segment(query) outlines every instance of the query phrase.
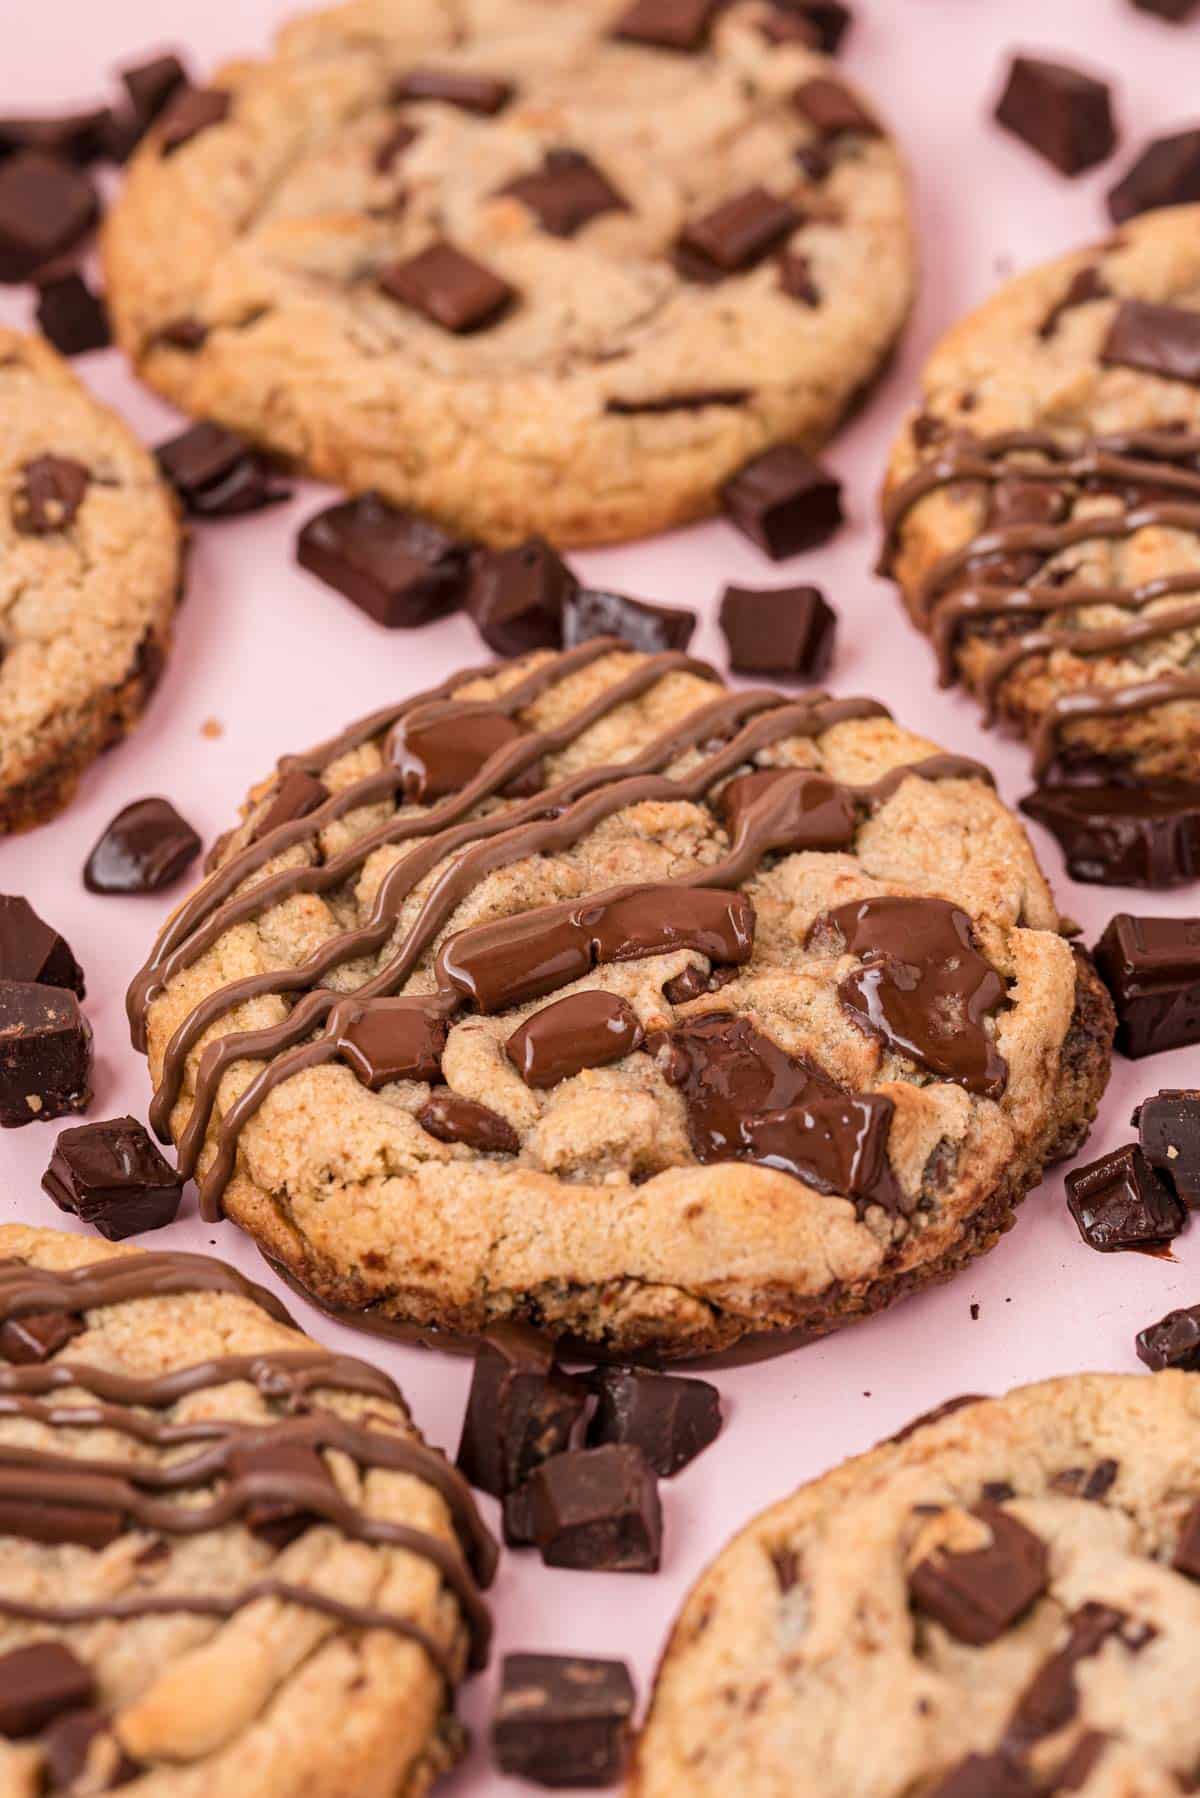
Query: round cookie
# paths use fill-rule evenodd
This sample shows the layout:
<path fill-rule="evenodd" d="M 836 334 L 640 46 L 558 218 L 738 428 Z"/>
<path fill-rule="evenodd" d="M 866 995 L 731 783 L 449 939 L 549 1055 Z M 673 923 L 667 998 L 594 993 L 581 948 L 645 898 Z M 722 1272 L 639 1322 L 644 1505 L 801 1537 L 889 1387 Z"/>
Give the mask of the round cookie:
<path fill-rule="evenodd" d="M 333 1798 L 348 1791 L 418 1796 L 462 1751 L 453 1705 L 455 1682 L 487 1653 L 488 1620 L 477 1586 L 490 1580 L 497 1555 L 462 1477 L 420 1439 L 398 1390 L 378 1368 L 324 1350 L 301 1334 L 275 1299 L 214 1258 L 189 1254 L 141 1254 L 55 1231 L 0 1225 L 0 1700 L 0 1786 L 9 1798 L 124 1787 L 166 1798 L 222 1791 L 250 1798 Z"/>
<path fill-rule="evenodd" d="M 105 232 L 108 296 L 119 340 L 149 384 L 197 415 L 219 420 L 350 490 L 372 489 L 497 544 L 541 533 L 561 543 L 600 543 L 664 529 L 712 511 L 721 482 L 748 458 L 783 439 L 817 447 L 879 368 L 907 314 L 915 277 L 906 179 L 897 149 L 784 5 L 759 0 L 354 0 L 287 26 L 270 61 L 226 67 L 209 90 L 187 95 L 142 148 Z"/>
<path fill-rule="evenodd" d="M 67 803 L 85 767 L 132 728 L 157 683 L 169 645 L 182 574 L 182 545 L 176 507 L 150 456 L 115 415 L 97 403 L 44 340 L 0 329 L 0 556 L 5 574 L 0 600 L 0 835 L 41 823 Z"/>
<path fill-rule="evenodd" d="M 1166 1798 L 1194 1790 L 1200 1751 L 1196 1631 L 1200 1618 L 1200 1498 L 1194 1449 L 1200 1422 L 1200 1383 L 1185 1373 L 1144 1376 L 1078 1375 L 1017 1390 L 998 1400 L 957 1400 L 893 1440 L 823 1476 L 759 1517 L 725 1549 L 692 1591 L 670 1638 L 638 1749 L 629 1798 L 714 1797 L 736 1790 L 750 1798 L 1030 1798 L 1069 1791 L 1093 1798 Z"/>
<path fill-rule="evenodd" d="M 687 1354 L 719 1349 L 753 1331 L 825 1332 L 947 1274 L 995 1241 L 1046 1163 L 1080 1143 L 1107 1078 L 1112 1011 L 1088 961 L 1072 951 L 1024 833 L 979 767 L 899 727 L 878 702 L 723 689 L 712 669 L 676 651 L 648 657 L 603 639 L 459 677 L 360 722 L 256 788 L 239 827 L 216 848 L 217 869 L 170 921 L 128 996 L 135 1043 L 147 1050 L 157 1090 L 150 1116 L 200 1178 L 204 1213 L 233 1217 L 288 1277 L 365 1328 L 413 1324 L 466 1335 L 515 1317 L 603 1349 Z"/>
<path fill-rule="evenodd" d="M 1021 275 L 947 335 L 925 368 L 919 400 L 894 450 L 884 496 L 886 556 L 913 620 L 936 641 L 944 684 L 960 678 L 988 710 L 1032 739 L 1036 771 L 1195 780 L 1200 749 L 1200 208 L 1180 206 L 1130 220 L 1113 239 Z"/>

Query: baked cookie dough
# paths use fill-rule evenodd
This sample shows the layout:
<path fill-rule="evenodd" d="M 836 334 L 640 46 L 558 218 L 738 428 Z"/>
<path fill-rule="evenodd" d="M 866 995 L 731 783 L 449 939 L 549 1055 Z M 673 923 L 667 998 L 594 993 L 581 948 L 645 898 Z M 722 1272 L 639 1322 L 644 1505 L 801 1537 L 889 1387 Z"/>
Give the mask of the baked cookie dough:
<path fill-rule="evenodd" d="M 936 642 L 944 684 L 961 679 L 987 709 L 1032 739 L 1036 771 L 1195 780 L 1200 760 L 1200 207 L 1177 207 L 1128 221 L 1114 238 L 1022 275 L 949 333 L 926 366 L 919 399 L 894 450 L 884 496 L 886 560 L 914 620 Z"/>
<path fill-rule="evenodd" d="M 463 1478 L 420 1439 L 398 1390 L 378 1368 L 324 1350 L 300 1333 L 274 1298 L 209 1256 L 131 1251 L 45 1229 L 0 1225 L 0 1787 L 7 1798 L 121 1789 L 166 1798 L 223 1792 L 254 1798 L 333 1798 L 350 1790 L 416 1798 L 458 1755 L 463 1735 L 452 1714 L 455 1682 L 487 1653 L 488 1619 L 478 1589 L 491 1578 L 496 1554 Z"/>
<path fill-rule="evenodd" d="M 725 690 L 711 669 L 678 651 L 646 656 L 604 638 L 459 677 L 360 722 L 258 786 L 208 880 L 173 916 L 128 996 L 135 1043 L 147 1049 L 157 1091 L 150 1116 L 200 1178 L 204 1212 L 234 1218 L 289 1277 L 366 1328 L 408 1323 L 467 1335 L 514 1317 L 601 1348 L 684 1354 L 719 1349 L 751 1331 L 825 1332 L 949 1273 L 996 1240 L 1047 1162 L 1080 1143 L 1106 1080 L 1113 1014 L 1089 963 L 1073 952 L 1022 828 L 995 795 L 985 770 L 901 728 L 876 701 Z"/>
<path fill-rule="evenodd" d="M 1200 1422 L 1200 1380 L 1170 1371 L 1154 1376 L 1079 1375 L 1030 1386 L 995 1400 L 963 1400 L 805 1487 L 758 1518 L 720 1555 L 689 1596 L 669 1642 L 637 1753 L 629 1798 L 789 1795 L 805 1798 L 1025 1798 L 1070 1791 L 1092 1798 L 1167 1798 L 1195 1790 L 1200 1756 L 1200 1659 L 1200 1522 L 1195 1449 Z"/>
<path fill-rule="evenodd" d="M 181 536 L 175 505 L 150 456 L 115 415 L 95 401 L 45 340 L 0 330 L 0 835 L 41 823 L 66 804 L 87 765 L 132 728 L 157 683 L 169 645 L 181 580 Z"/>
<path fill-rule="evenodd" d="M 541 533 L 560 543 L 599 543 L 663 529 L 713 511 L 720 483 L 745 460 L 782 439 L 816 448 L 879 368 L 908 313 L 915 273 L 906 179 L 895 145 L 831 63 L 808 47 L 795 13 L 771 0 L 354 0 L 285 27 L 270 61 L 229 65 L 150 134 L 106 227 L 107 292 L 117 337 L 147 382 L 195 415 L 218 420 L 350 490 L 372 489 L 497 544 Z"/>

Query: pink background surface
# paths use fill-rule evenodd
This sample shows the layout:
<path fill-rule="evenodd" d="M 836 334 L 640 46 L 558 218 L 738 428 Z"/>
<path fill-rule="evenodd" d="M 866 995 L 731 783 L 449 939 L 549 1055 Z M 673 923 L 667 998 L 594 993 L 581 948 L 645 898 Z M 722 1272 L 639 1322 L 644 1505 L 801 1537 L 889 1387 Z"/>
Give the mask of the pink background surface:
<path fill-rule="evenodd" d="M 872 575 L 877 480 L 920 364 L 940 332 L 1006 275 L 1106 231 L 1103 192 L 1149 135 L 1194 122 L 1200 23 L 1173 29 L 1135 12 L 1126 0 L 860 0 L 842 62 L 889 114 L 913 163 L 925 267 L 922 297 L 902 351 L 883 386 L 828 456 L 845 481 L 850 523 L 830 547 L 777 569 L 721 521 L 648 543 L 576 558 L 586 578 L 701 611 L 695 652 L 724 660 L 714 612 L 723 582 L 819 581 L 842 618 L 833 690 L 882 696 L 901 720 L 991 764 L 1009 801 L 1029 790 L 1025 751 L 981 732 L 973 703 L 935 689 L 930 651 L 902 619 L 890 589 Z M 546 1571 L 534 1555 L 506 1556 L 494 1591 L 498 1650 L 538 1647 L 628 1656 L 644 1698 L 669 1622 L 689 1585 L 731 1532 L 769 1502 L 956 1392 L 999 1392 L 1016 1383 L 1078 1369 L 1136 1370 L 1132 1334 L 1171 1306 L 1200 1299 L 1200 1239 L 1184 1236 L 1172 1262 L 1088 1251 L 1065 1210 L 1061 1172 L 1028 1198 L 1015 1231 L 957 1281 L 824 1343 L 761 1364 L 717 1373 L 728 1415 L 721 1441 L 665 1488 L 666 1556 L 659 1578 Z M 65 933 L 86 967 L 97 1057 L 93 1118 L 146 1111 L 146 1068 L 128 1047 L 121 995 L 167 908 L 166 900 L 90 897 L 79 874 L 92 841 L 119 806 L 150 793 L 167 793 L 209 841 L 229 822 L 243 791 L 283 753 L 324 737 L 350 718 L 479 658 L 479 642 L 465 617 L 413 634 L 386 634 L 291 563 L 294 532 L 323 496 L 301 483 L 291 504 L 257 518 L 199 527 L 175 655 L 144 727 L 93 771 L 66 815 L 32 835 L 0 843 L 0 891 L 23 892 Z M 63 106 L 99 91 L 109 70 L 163 43 L 163 19 L 199 74 L 229 55 L 262 50 L 292 0 L 110 0 L 100 7 L 73 0 L 4 1 L 18 30 L 0 76 L 0 112 Z M 1017 46 L 1080 58 L 1114 81 L 1122 143 L 1108 167 L 1070 183 L 987 121 L 1007 52 Z M 381 1361 L 401 1380 L 429 1437 L 454 1452 L 469 1376 L 468 1363 L 359 1338 L 296 1306 L 321 1340 Z M 1088 1155 L 1128 1141 L 1130 1109 L 1145 1092 L 1200 1081 L 1200 1050 L 1118 1065 Z M 57 1128 L 34 1125 L 0 1139 L 0 1220 L 63 1221 L 38 1188 Z M 1061 900 L 1092 941 L 1114 910 L 1197 912 L 1196 888 L 1160 897 L 1070 885 L 1054 842 L 1034 831 Z M 139 388 L 114 350 L 76 362 L 85 379 L 152 444 L 171 432 L 175 415 Z M 466 1685 L 459 1704 L 477 1739 L 471 1759 L 447 1786 L 457 1797 L 522 1789 L 493 1772 L 483 1745 L 499 1654 L 488 1674 Z M 210 1230 L 195 1218 L 190 1195 L 179 1223 L 146 1246 L 212 1249 L 269 1282 L 256 1253 L 231 1225 Z M 22 326 L 32 317 L 28 290 L 0 291 L 0 319 Z"/>

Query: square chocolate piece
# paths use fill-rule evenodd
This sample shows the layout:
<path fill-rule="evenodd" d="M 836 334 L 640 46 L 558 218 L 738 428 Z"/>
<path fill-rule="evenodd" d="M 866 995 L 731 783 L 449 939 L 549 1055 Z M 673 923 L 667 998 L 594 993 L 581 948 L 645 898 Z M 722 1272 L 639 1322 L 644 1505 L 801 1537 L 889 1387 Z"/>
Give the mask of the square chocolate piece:
<path fill-rule="evenodd" d="M 613 211 L 629 211 L 626 200 L 599 168 L 582 152 L 569 148 L 552 148 L 546 151 L 542 168 L 520 177 L 499 190 L 501 194 L 516 198 L 533 213 L 545 231 L 560 238 L 570 238 L 595 218 Z"/>
<path fill-rule="evenodd" d="M 740 673 L 766 673 L 782 678 L 812 681 L 822 679 L 831 664 L 837 619 L 821 592 L 814 586 L 768 589 L 752 589 L 732 585 L 725 589 L 720 608 L 720 624 L 728 642 L 732 669 Z"/>
<path fill-rule="evenodd" d="M 512 1323 L 497 1325 L 479 1345 L 457 1459 L 458 1468 L 472 1484 L 500 1498 L 516 1491 L 544 1460 L 567 1449 L 586 1404 L 586 1388 L 556 1367 L 552 1343 L 527 1326 Z"/>
<path fill-rule="evenodd" d="M 174 1222 L 181 1199 L 183 1183 L 138 1121 L 127 1116 L 61 1131 L 41 1185 L 61 1210 L 95 1227 L 108 1240 L 115 1241 Z"/>
<path fill-rule="evenodd" d="M 238 434 L 204 420 L 159 447 L 156 454 L 162 472 L 171 483 L 189 514 L 207 519 L 240 516 L 288 500 L 291 491 L 276 480 L 270 462 Z"/>
<path fill-rule="evenodd" d="M 389 629 L 417 627 L 448 614 L 462 602 L 467 579 L 468 545 L 451 537 L 432 521 L 396 507 L 374 492 L 326 508 L 307 522 L 297 538 L 298 563 L 341 593 L 379 624 Z"/>
<path fill-rule="evenodd" d="M 1113 997 L 1119 1019 L 1115 1045 L 1126 1057 L 1135 1058 L 1200 1042 L 1200 918 L 1153 918 L 1116 914 L 1104 932 L 1095 950 L 1096 964 Z"/>
<path fill-rule="evenodd" d="M 958 1553 L 941 1549 L 914 1566 L 909 1576 L 909 1591 L 915 1605 L 938 1622 L 959 1641 L 980 1647 L 995 1641 L 1021 1617 L 1046 1588 L 1050 1571 L 1047 1550 L 1043 1540 L 1000 1506 L 984 1502 L 972 1514 L 991 1532 L 990 1544 Z"/>
<path fill-rule="evenodd" d="M 90 1704 L 95 1696 L 95 1683 L 91 1671 L 65 1643 L 43 1639 L 0 1655 L 0 1735 L 19 1740 L 37 1735 L 62 1714 Z"/>
<path fill-rule="evenodd" d="M 1113 221 L 1119 224 L 1146 211 L 1166 205 L 1193 203 L 1200 200 L 1200 129 L 1194 128 L 1152 140 L 1108 194 L 1108 210 Z"/>
<path fill-rule="evenodd" d="M 486 645 L 500 656 L 518 656 L 541 648 L 556 649 L 562 644 L 564 603 L 578 587 L 578 581 L 554 548 L 542 538 L 533 538 L 511 549 L 481 551 L 476 559 L 466 607 Z"/>
<path fill-rule="evenodd" d="M 614 1784 L 621 1777 L 631 1732 L 635 1693 L 626 1664 L 620 1661 L 517 1652 L 504 1657 L 501 1688 L 492 1724 L 492 1741 L 495 1763 L 507 1774 L 549 1786 L 598 1787 Z"/>
<path fill-rule="evenodd" d="M 685 225 L 679 241 L 687 269 L 695 257 L 710 266 L 716 278 L 753 268 L 784 241 L 802 222 L 800 214 L 787 202 L 760 185 L 741 192 Z"/>
<path fill-rule="evenodd" d="M 0 981 L 0 1127 L 11 1128 L 84 1110 L 91 1097 L 92 1033 L 73 992 L 32 982 Z"/>
<path fill-rule="evenodd" d="M 517 297 L 516 290 L 494 272 L 446 241 L 436 243 L 408 260 L 388 267 L 379 277 L 380 287 L 388 296 L 456 335 L 470 334 L 495 324 L 511 308 Z"/>
<path fill-rule="evenodd" d="M 628 1444 L 610 1444 L 602 1447 L 556 1454 L 536 1468 L 530 1479 L 532 1533 L 546 1565 L 584 1570 L 647 1573 L 658 1572 L 661 1557 L 662 1513 L 655 1478 L 640 1449 Z"/>
<path fill-rule="evenodd" d="M 840 482 L 795 445 L 779 444 L 749 461 L 725 483 L 720 493 L 726 516 L 773 560 L 780 560 L 822 544 L 835 533 L 843 519 Z"/>
<path fill-rule="evenodd" d="M 1116 144 L 1109 86 L 1070 66 L 1046 59 L 1018 56 L 1012 62 L 1005 90 L 996 108 L 995 119 L 1064 174 L 1075 175 L 1106 159 Z"/>
<path fill-rule="evenodd" d="M 1195 385 L 1200 384 L 1200 313 L 1189 308 L 1126 298 L 1121 303 L 1099 352 L 1101 364 L 1128 367 L 1143 373 Z"/>
<path fill-rule="evenodd" d="M 1200 873 L 1200 783 L 1173 781 L 1144 781 L 1135 786 L 1047 783 L 1020 801 L 1021 809 L 1053 833 L 1062 848 L 1071 877 L 1082 882 L 1120 885 L 1159 890 L 1191 881 Z"/>
<path fill-rule="evenodd" d="M 1173 1310 L 1137 1334 L 1135 1346 L 1138 1356 L 1153 1372 L 1170 1367 L 1191 1372 L 1200 1370 L 1200 1305 Z"/>
<path fill-rule="evenodd" d="M 587 1447 L 598 1447 L 608 1443 L 631 1444 L 640 1449 L 649 1466 L 661 1477 L 672 1477 L 695 1458 L 718 1437 L 722 1424 L 719 1393 L 713 1385 L 702 1380 L 633 1369 L 610 1368 L 599 1371 L 594 1377 L 597 1405 L 587 1429 Z"/>
<path fill-rule="evenodd" d="M 0 981 L 35 982 L 46 986 L 67 988 L 83 999 L 85 992 L 84 975 L 70 947 L 60 934 L 43 921 L 24 897 L 0 895 Z"/>
<path fill-rule="evenodd" d="M 1140 1146 L 1151 1166 L 1168 1181 L 1182 1202 L 1190 1207 L 1200 1206 L 1200 1090 L 1166 1089 L 1145 1100 L 1134 1111 L 1132 1121 L 1139 1130 Z"/>
<path fill-rule="evenodd" d="M 1127 1249 L 1151 1249 L 1167 1245 L 1183 1229 L 1186 1218 L 1184 1207 L 1150 1165 L 1139 1146 L 1130 1144 L 1084 1167 L 1072 1170 L 1066 1177 L 1069 1208 L 1087 1245 L 1102 1252 L 1112 1252 Z"/>

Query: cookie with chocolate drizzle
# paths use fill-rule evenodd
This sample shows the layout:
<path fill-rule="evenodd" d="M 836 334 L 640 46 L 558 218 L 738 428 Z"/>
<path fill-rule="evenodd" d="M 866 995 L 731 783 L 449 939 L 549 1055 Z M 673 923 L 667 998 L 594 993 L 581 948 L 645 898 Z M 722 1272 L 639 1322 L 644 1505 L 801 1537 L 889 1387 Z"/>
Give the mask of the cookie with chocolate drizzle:
<path fill-rule="evenodd" d="M 335 1798 L 360 1776 L 382 1789 L 417 1792 L 456 1759 L 463 1739 L 453 1714 L 456 1684 L 487 1658 L 490 1619 L 480 1591 L 490 1583 L 498 1554 L 462 1476 L 419 1436 L 400 1392 L 380 1369 L 321 1348 L 302 1334 L 274 1297 L 216 1259 L 188 1253 L 141 1253 L 54 1231 L 0 1226 L 0 1727 L 0 1783 L 15 1796 L 51 1791 L 104 1791 L 133 1782 L 166 1795 L 200 1791 L 252 1793 L 258 1798 Z"/>
<path fill-rule="evenodd" d="M 363 1327 L 473 1336 L 501 1318 L 521 1318 L 603 1350 L 699 1354 L 760 1330 L 820 1333 L 945 1274 L 995 1240 L 1047 1160 L 1085 1131 L 1107 1075 L 1112 1010 L 1088 963 L 1073 953 L 1021 827 L 996 796 L 986 770 L 900 728 L 877 701 L 723 688 L 712 669 L 677 650 L 646 656 L 611 638 L 472 671 L 367 717 L 306 754 L 289 756 L 254 793 L 204 884 L 175 912 L 129 991 L 129 1020 L 155 1080 L 151 1122 L 199 1182 L 203 1215 L 236 1220 L 289 1279 Z"/>

